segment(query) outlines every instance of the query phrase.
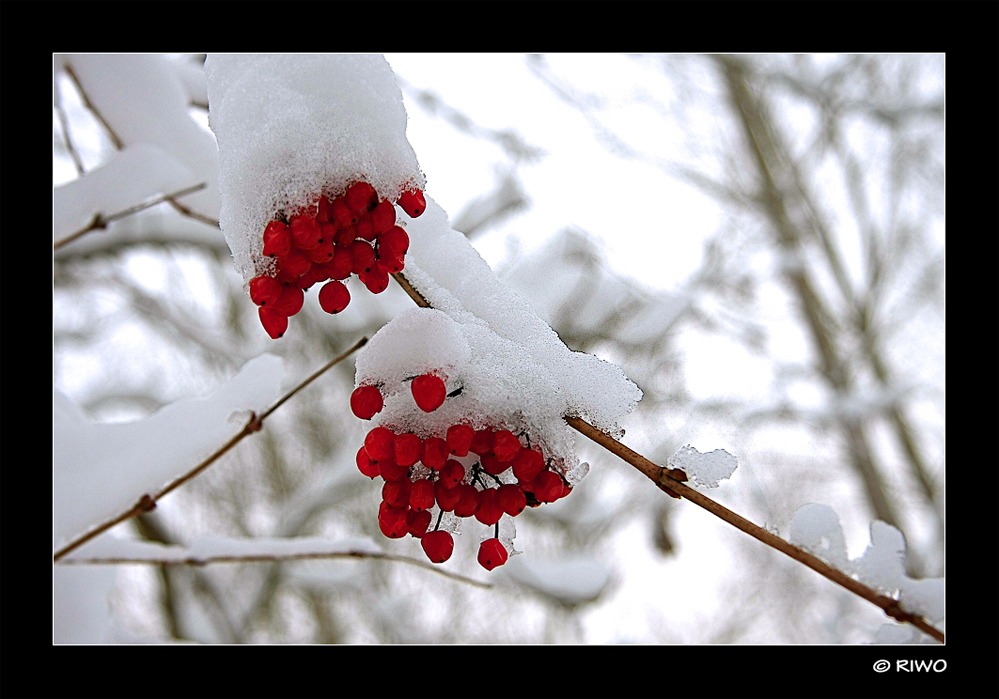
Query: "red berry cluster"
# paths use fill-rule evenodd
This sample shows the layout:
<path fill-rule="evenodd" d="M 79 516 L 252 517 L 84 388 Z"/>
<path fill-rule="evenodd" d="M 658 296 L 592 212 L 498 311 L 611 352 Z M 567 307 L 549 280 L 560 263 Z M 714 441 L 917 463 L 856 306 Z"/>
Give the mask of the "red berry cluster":
<path fill-rule="evenodd" d="M 373 186 L 360 180 L 335 199 L 322 195 L 310 211 L 296 214 L 287 219 L 283 215 L 269 222 L 263 234 L 263 254 L 275 261 L 275 273 L 257 276 L 249 282 L 249 293 L 252 301 L 259 306 L 258 314 L 265 331 L 274 339 L 281 337 L 288 327 L 288 319 L 300 311 L 304 302 L 304 292 L 315 284 L 325 282 L 318 295 L 320 305 L 327 313 L 336 314 L 345 309 L 350 302 L 350 294 L 344 282 L 354 273 L 369 291 L 376 294 L 387 289 L 389 275 L 401 271 L 409 244 L 408 234 L 396 221 L 395 207 L 389 200 L 379 198 Z M 426 206 L 425 197 L 420 190 L 406 190 L 396 202 L 413 218 L 422 214 Z"/>
<path fill-rule="evenodd" d="M 567 495 L 572 489 L 559 473 L 551 469 L 541 450 L 531 446 L 528 438 L 506 429 L 485 428 L 477 430 L 467 424 L 459 423 L 449 426 L 444 434 L 422 438 L 414 433 L 394 431 L 384 426 L 375 427 L 367 435 L 356 456 L 357 469 L 370 478 L 381 477 L 384 481 L 378 519 L 382 533 L 389 538 L 400 538 L 408 534 L 421 539 L 424 551 L 432 562 L 441 563 L 450 558 L 454 542 L 450 532 L 439 529 L 442 513 L 448 512 L 459 518 L 474 518 L 486 526 L 495 526 L 495 536 L 481 543 L 478 562 L 489 571 L 507 561 L 508 552 L 498 537 L 498 524 L 503 514 L 515 517 L 528 507 L 553 502 Z M 436 409 L 446 398 L 443 380 L 432 374 L 425 374 L 412 380 L 412 390 L 417 403 L 426 413 Z M 383 400 L 378 386 L 365 385 L 356 388 L 351 397 L 351 410 L 361 419 L 369 419 L 382 408 Z M 431 508 L 440 509 L 434 527 Z"/>

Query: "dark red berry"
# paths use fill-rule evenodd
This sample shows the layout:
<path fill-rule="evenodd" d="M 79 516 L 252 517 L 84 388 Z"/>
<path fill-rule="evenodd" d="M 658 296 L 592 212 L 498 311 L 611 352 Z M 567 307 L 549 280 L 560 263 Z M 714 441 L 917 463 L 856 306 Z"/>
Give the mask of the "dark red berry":
<path fill-rule="evenodd" d="M 537 476 L 545 467 L 544 457 L 540 452 L 525 448 L 518 452 L 513 461 L 513 474 L 521 484 L 528 482 L 533 481 Z"/>
<path fill-rule="evenodd" d="M 469 448 L 470 451 L 481 456 L 491 452 L 494 444 L 494 434 L 492 430 L 488 429 L 476 430 Z"/>
<path fill-rule="evenodd" d="M 358 278 L 372 294 L 378 294 L 385 290 L 388 286 L 389 282 L 389 275 L 386 271 L 375 266 L 372 269 L 358 273 Z"/>
<path fill-rule="evenodd" d="M 362 446 L 358 451 L 356 457 L 356 463 L 360 472 L 364 475 L 372 479 L 380 475 L 377 462 L 371 460 L 367 453 L 366 449 Z"/>
<path fill-rule="evenodd" d="M 443 530 L 434 531 L 426 533 L 422 538 L 422 546 L 430 561 L 434 563 L 443 563 L 449 559 L 453 551 L 454 542 L 450 533 Z"/>
<path fill-rule="evenodd" d="M 374 204 L 377 200 L 377 193 L 372 185 L 363 181 L 359 181 L 349 187 L 344 196 L 345 201 L 352 211 L 359 214 L 367 211 L 370 205 Z"/>
<path fill-rule="evenodd" d="M 318 199 L 317 210 L 315 217 L 316 221 L 321 224 L 327 224 L 331 219 L 331 202 L 327 197 L 323 196 Z"/>
<path fill-rule="evenodd" d="M 408 508 L 392 507 L 383 501 L 380 507 L 378 518 L 379 526 L 383 534 L 389 538 L 400 538 L 406 535 L 409 530 L 407 519 Z"/>
<path fill-rule="evenodd" d="M 272 221 L 266 226 L 263 238 L 263 255 L 280 257 L 286 255 L 291 251 L 293 244 L 290 231 L 287 225 L 279 221 Z"/>
<path fill-rule="evenodd" d="M 380 463 L 384 461 L 394 461 L 394 446 L 395 434 L 387 428 L 382 426 L 376 426 L 366 434 L 364 445 L 370 458 Z"/>
<path fill-rule="evenodd" d="M 414 218 L 420 216 L 426 208 L 426 201 L 423 193 L 418 189 L 413 190 L 408 190 L 402 193 L 398 200 L 398 204 L 409 216 Z"/>
<path fill-rule="evenodd" d="M 383 408 L 383 397 L 380 390 L 376 386 L 370 385 L 358 386 L 352 393 L 350 399 L 350 406 L 352 411 L 358 418 L 367 420 L 370 419 Z"/>
<path fill-rule="evenodd" d="M 294 249 L 285 256 L 278 258 L 278 269 L 284 272 L 291 277 L 297 278 L 308 272 L 312 265 L 311 261 L 302 250 Z"/>
<path fill-rule="evenodd" d="M 462 498 L 464 494 L 460 488 L 454 487 L 447 487 L 447 484 L 442 480 L 438 480 L 434 485 L 434 492 L 436 501 L 441 510 L 449 512 L 453 511 Z"/>
<path fill-rule="evenodd" d="M 410 495 L 409 504 L 412 510 L 419 511 L 428 510 L 433 507 L 435 500 L 434 484 L 426 478 L 422 478 L 413 482 Z"/>
<path fill-rule="evenodd" d="M 403 479 L 385 482 L 382 489 L 382 497 L 383 501 L 393 507 L 402 508 L 408 508 L 410 503 L 410 498 L 412 487 L 412 482 L 404 477 Z"/>
<path fill-rule="evenodd" d="M 400 465 L 395 462 L 394 458 L 391 457 L 378 462 L 379 475 L 386 481 L 396 481 L 404 479 L 408 479 L 410 466 Z"/>
<path fill-rule="evenodd" d="M 358 239 L 348 244 L 346 247 L 350 252 L 352 260 L 352 272 L 359 275 L 363 272 L 373 269 L 375 265 L 376 259 L 374 250 L 371 245 L 362 240 Z"/>
<path fill-rule="evenodd" d="M 563 481 L 559 475 L 551 471 L 542 471 L 534 480 L 533 484 L 535 497 L 541 502 L 546 503 L 554 502 L 562 496 L 563 490 Z"/>
<path fill-rule="evenodd" d="M 488 570 L 491 570 L 504 564 L 508 559 L 508 552 L 501 542 L 496 538 L 491 538 L 481 542 L 477 558 L 479 564 Z"/>
<path fill-rule="evenodd" d="M 318 297 L 321 308 L 328 313 L 332 314 L 336 314 L 344 310 L 348 305 L 350 301 L 350 293 L 346 286 L 340 281 L 330 280 L 320 289 Z"/>
<path fill-rule="evenodd" d="M 446 435 L 446 440 L 452 454 L 460 457 L 465 456 L 469 453 L 469 449 L 475 433 L 474 429 L 468 425 L 458 424 L 448 428 Z"/>
<path fill-rule="evenodd" d="M 465 468 L 461 463 L 450 458 L 440 472 L 440 478 L 439 482 L 443 483 L 449 489 L 454 487 L 461 483 L 465 475 Z"/>
<path fill-rule="evenodd" d="M 418 407 L 423 411 L 428 413 L 434 411 L 443 404 L 447 393 L 444 381 L 438 376 L 431 374 L 425 374 L 415 377 L 411 384 L 411 390 Z"/>
<path fill-rule="evenodd" d="M 411 509 L 407 514 L 407 522 L 409 534 L 417 538 L 422 538 L 427 531 L 431 522 L 432 518 L 431 514 L 429 510 L 415 511 Z"/>
<path fill-rule="evenodd" d="M 280 313 L 288 317 L 295 315 L 300 311 L 304 303 L 304 291 L 296 286 L 286 285 L 283 288 L 278 298 L 269 308 Z"/>
<path fill-rule="evenodd" d="M 480 463 L 484 471 L 491 475 L 497 476 L 507 470 L 511 466 L 510 462 L 500 462 L 492 453 L 481 455 Z"/>
<path fill-rule="evenodd" d="M 515 457 L 522 447 L 518 438 L 510 430 L 499 430 L 495 434 L 493 453 L 500 462 L 509 462 Z"/>
<path fill-rule="evenodd" d="M 482 490 L 480 503 L 475 513 L 475 518 L 483 524 L 489 526 L 496 524 L 503 515 L 503 511 L 497 499 L 497 490 L 492 488 Z"/>
<path fill-rule="evenodd" d="M 303 250 L 309 250 L 314 248 L 318 245 L 322 234 L 320 226 L 312 216 L 301 214 L 292 217 L 290 223 L 291 235 L 296 247 Z"/>
<path fill-rule="evenodd" d="M 424 445 L 422 462 L 428 467 L 436 471 L 440 471 L 444 466 L 448 460 L 449 450 L 447 443 L 444 439 L 436 437 L 432 437 L 424 440 Z"/>
<path fill-rule="evenodd" d="M 404 256 L 409 248 L 410 242 L 409 237 L 404 229 L 396 225 L 380 235 L 377 240 L 379 248 L 382 252 L 383 256 L 400 258 Z"/>
<path fill-rule="evenodd" d="M 331 202 L 330 211 L 332 218 L 341 229 L 352 226 L 356 223 L 357 216 L 341 196 Z"/>
<path fill-rule="evenodd" d="M 420 460 L 422 453 L 422 442 L 417 435 L 410 433 L 403 433 L 395 436 L 393 444 L 393 449 L 395 462 L 401 466 L 410 467 Z"/>
<path fill-rule="evenodd" d="M 261 306 L 258 310 L 259 318 L 264 329 L 272 339 L 277 339 L 281 337 L 287 329 L 289 317 L 267 306 Z"/>
<path fill-rule="evenodd" d="M 264 275 L 253 278 L 249 283 L 249 294 L 252 301 L 258 306 L 271 305 L 276 301 L 282 290 L 282 284 L 272 277 Z"/>
<path fill-rule="evenodd" d="M 526 497 L 525 493 L 518 485 L 512 484 L 504 484 L 497 489 L 497 501 L 499 505 L 504 512 L 512 517 L 519 515 L 527 507 Z"/>
<path fill-rule="evenodd" d="M 387 231 L 395 225 L 396 221 L 396 212 L 394 206 L 387 200 L 383 200 L 370 212 L 373 231 L 375 236 L 379 236 Z"/>
<path fill-rule="evenodd" d="M 460 490 L 463 495 L 454 509 L 454 515 L 461 517 L 470 517 L 474 515 L 480 505 L 481 499 L 481 492 L 472 485 L 468 484 L 455 485 L 455 490 Z"/>

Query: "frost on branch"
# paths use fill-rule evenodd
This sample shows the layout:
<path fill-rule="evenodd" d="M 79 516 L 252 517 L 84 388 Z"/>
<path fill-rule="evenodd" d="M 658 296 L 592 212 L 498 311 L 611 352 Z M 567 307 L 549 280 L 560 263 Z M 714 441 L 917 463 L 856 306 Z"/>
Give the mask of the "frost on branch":
<path fill-rule="evenodd" d="M 693 484 L 709 488 L 718 487 L 718 481 L 729 478 L 737 467 L 737 461 L 735 457 L 723 450 L 715 450 L 711 452 L 702 454 L 696 449 L 688 445 L 679 450 L 670 458 L 668 463 L 671 468 L 683 470 Z"/>
<path fill-rule="evenodd" d="M 619 420 L 635 406 L 643 393 L 619 368 L 591 355 L 571 351 L 531 308 L 496 276 L 463 235 L 451 229 L 446 213 L 428 196 L 426 212 L 417 220 L 405 221 L 411 242 L 406 277 L 433 307 L 408 309 L 380 329 L 356 358 L 355 392 L 350 404 L 356 415 L 375 424 L 358 454 L 358 467 L 366 475 L 385 479 L 379 522 L 388 537 L 419 536 L 432 562 L 448 560 L 461 518 L 474 517 L 489 528 L 480 546 L 479 563 L 488 569 L 504 564 L 513 551 L 513 531 L 504 522 L 529 507 L 566 497 L 587 469 L 575 456 L 575 435 L 563 417 L 576 414 L 611 434 L 620 434 Z"/>

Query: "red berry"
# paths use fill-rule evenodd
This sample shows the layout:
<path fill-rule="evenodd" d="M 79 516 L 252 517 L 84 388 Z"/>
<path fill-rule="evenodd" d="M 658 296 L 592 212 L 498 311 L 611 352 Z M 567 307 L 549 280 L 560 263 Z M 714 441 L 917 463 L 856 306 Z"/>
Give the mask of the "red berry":
<path fill-rule="evenodd" d="M 389 230 L 396 222 L 396 212 L 394 206 L 387 200 L 382 200 L 371 212 L 371 219 L 374 235 L 379 236 Z"/>
<path fill-rule="evenodd" d="M 477 558 L 480 565 L 489 570 L 493 569 L 504 564 L 508 559 L 508 552 L 501 542 L 496 538 L 492 538 L 481 542 Z"/>
<path fill-rule="evenodd" d="M 357 274 L 359 279 L 371 293 L 378 294 L 385 290 L 388 286 L 389 282 L 389 276 L 387 271 L 376 267 L 367 271 L 363 271 Z"/>
<path fill-rule="evenodd" d="M 382 498 L 384 502 L 393 507 L 402 508 L 409 508 L 412 483 L 409 479 L 403 479 L 385 482 L 382 491 Z"/>
<path fill-rule="evenodd" d="M 331 262 L 334 256 L 335 249 L 333 239 L 325 239 L 315 247 L 313 249 L 305 251 L 306 256 L 313 264 L 313 266 L 325 264 Z"/>
<path fill-rule="evenodd" d="M 384 461 L 393 461 L 394 457 L 394 446 L 395 434 L 387 428 L 382 426 L 376 426 L 366 434 L 364 445 L 370 458 L 380 463 Z"/>
<path fill-rule="evenodd" d="M 377 462 L 371 460 L 367 453 L 366 449 L 362 446 L 358 451 L 356 457 L 356 463 L 360 472 L 364 475 L 372 479 L 380 475 Z"/>
<path fill-rule="evenodd" d="M 480 505 L 481 499 L 481 492 L 472 485 L 468 484 L 463 484 L 455 486 L 455 490 L 460 490 L 463 495 L 454 509 L 454 515 L 461 517 L 469 517 L 474 515 Z"/>
<path fill-rule="evenodd" d="M 417 435 L 410 433 L 404 433 L 395 436 L 393 444 L 394 457 L 397 464 L 401 466 L 410 467 L 420 460 L 422 453 L 422 442 Z"/>
<path fill-rule="evenodd" d="M 426 478 L 415 480 L 412 485 L 409 501 L 409 505 L 413 510 L 418 511 L 428 510 L 433 507 L 435 500 L 434 484 Z"/>
<path fill-rule="evenodd" d="M 249 294 L 251 299 L 256 305 L 261 306 L 272 304 L 276 301 L 282 290 L 282 285 L 275 278 L 264 275 L 253 278 L 249 283 Z"/>
<path fill-rule="evenodd" d="M 417 538 L 422 538 L 427 531 L 431 522 L 432 518 L 431 514 L 429 510 L 418 511 L 410 510 L 407 514 L 407 522 L 409 534 Z"/>
<path fill-rule="evenodd" d="M 357 220 L 357 216 L 341 196 L 331 202 L 330 211 L 333 219 L 341 229 L 354 225 Z"/>
<path fill-rule="evenodd" d="M 280 313 L 288 317 L 295 315 L 300 311 L 304 303 L 304 292 L 296 286 L 285 285 L 276 301 L 269 308 Z"/>
<path fill-rule="evenodd" d="M 402 193 L 397 202 L 409 216 L 414 218 L 420 216 L 426 208 L 426 200 L 421 190 L 418 189 L 414 190 L 408 190 Z"/>
<path fill-rule="evenodd" d="M 476 430 L 470 446 L 470 451 L 481 456 L 491 452 L 494 444 L 494 434 L 492 430 L 488 429 Z"/>
<path fill-rule="evenodd" d="M 493 453 L 500 462 L 509 462 L 515 457 L 522 447 L 518 438 L 510 430 L 499 430 L 495 434 Z"/>
<path fill-rule="evenodd" d="M 363 213 L 367 211 L 370 205 L 374 204 L 377 200 L 377 193 L 371 184 L 363 181 L 359 181 L 349 187 L 344 196 L 345 201 L 352 211 L 359 213 Z"/>
<path fill-rule="evenodd" d="M 461 483 L 465 475 L 465 468 L 461 463 L 450 458 L 440 472 L 440 482 L 446 487 L 450 489 Z"/>
<path fill-rule="evenodd" d="M 480 503 L 475 513 L 475 518 L 483 524 L 489 526 L 497 523 L 503 514 L 503 510 L 497 499 L 497 489 L 490 488 L 482 491 Z"/>
<path fill-rule="evenodd" d="M 288 325 L 288 317 L 285 315 L 269 307 L 261 306 L 258 310 L 259 318 L 264 329 L 272 339 L 277 339 L 281 337 L 287 329 Z"/>
<path fill-rule="evenodd" d="M 332 260 L 324 264 L 323 267 L 328 279 L 341 280 L 347 279 L 351 275 L 353 266 L 353 258 L 347 246 L 338 244 L 334 246 L 334 255 Z"/>
<path fill-rule="evenodd" d="M 327 224 L 331 219 L 331 204 L 328 198 L 324 196 L 321 196 L 318 201 L 317 208 L 317 212 L 315 216 L 316 221 L 321 224 Z"/>
<path fill-rule="evenodd" d="M 475 430 L 470 426 L 462 424 L 457 424 L 448 428 L 446 435 L 446 440 L 452 454 L 460 457 L 465 456 L 469 453 L 469 449 L 475 433 Z"/>
<path fill-rule="evenodd" d="M 301 214 L 292 217 L 290 221 L 291 236 L 295 246 L 303 250 L 309 250 L 314 248 L 318 245 L 322 234 L 320 226 L 312 216 Z"/>
<path fill-rule="evenodd" d="M 513 474 L 521 484 L 534 480 L 537 476 L 545 467 L 544 457 L 540 452 L 525 448 L 518 452 L 513 461 Z"/>
<path fill-rule="evenodd" d="M 379 236 L 377 240 L 378 245 L 384 257 L 395 257 L 399 258 L 403 257 L 409 248 L 410 242 L 409 237 L 405 230 L 399 226 L 395 225 L 387 231 Z M 385 253 L 389 250 L 390 254 Z"/>
<path fill-rule="evenodd" d="M 407 479 L 409 475 L 409 466 L 401 465 L 397 464 L 392 457 L 378 462 L 379 475 L 386 481 L 397 481 Z"/>
<path fill-rule="evenodd" d="M 357 236 L 371 242 L 376 236 L 370 214 L 365 213 L 361 214 L 357 222 L 354 226 Z"/>
<path fill-rule="evenodd" d="M 551 471 L 542 471 L 534 480 L 534 495 L 540 502 L 547 503 L 555 502 L 562 496 L 563 488 L 563 481 L 559 475 Z"/>
<path fill-rule="evenodd" d="M 353 264 L 352 268 L 352 272 L 359 275 L 363 272 L 373 269 L 376 261 L 374 249 L 366 242 L 362 240 L 355 240 L 348 244 L 347 248 L 350 252 Z"/>
<path fill-rule="evenodd" d="M 411 384 L 411 390 L 418 407 L 425 412 L 432 412 L 442 405 L 446 397 L 446 387 L 444 381 L 438 376 L 431 374 L 425 374 L 415 377 Z"/>
<path fill-rule="evenodd" d="M 427 533 L 422 538 L 422 546 L 430 561 L 436 563 L 443 563 L 449 559 L 453 551 L 454 542 L 450 533 L 443 530 L 439 530 Z"/>
<path fill-rule="evenodd" d="M 272 221 L 266 226 L 263 238 L 263 255 L 268 256 L 275 256 L 279 257 L 287 255 L 291 250 L 293 246 L 291 235 L 287 225 L 279 221 Z"/>
<path fill-rule="evenodd" d="M 526 507 L 526 496 L 522 488 L 517 485 L 511 484 L 504 484 L 497 489 L 497 501 L 502 510 L 507 514 L 514 517 L 521 513 Z"/>
<path fill-rule="evenodd" d="M 507 470 L 511 466 L 510 462 L 501 462 L 491 453 L 480 456 L 480 462 L 482 467 L 485 472 L 491 475 L 497 476 Z"/>
<path fill-rule="evenodd" d="M 343 246 L 348 245 L 354 241 L 357 237 L 356 230 L 352 224 L 338 229 L 334 237 L 334 241 L 337 246 Z"/>
<path fill-rule="evenodd" d="M 448 459 L 449 451 L 447 443 L 444 439 L 436 437 L 432 437 L 424 440 L 424 446 L 422 462 L 428 467 L 436 471 L 440 471 L 445 465 Z"/>
<path fill-rule="evenodd" d="M 383 397 L 380 390 L 376 386 L 370 385 L 358 386 L 352 393 L 350 399 L 350 406 L 352 411 L 358 418 L 368 420 L 381 410 L 383 406 Z"/>
<path fill-rule="evenodd" d="M 285 272 L 289 277 L 297 278 L 308 272 L 312 265 L 312 263 L 302 250 L 294 249 L 285 256 L 278 258 L 278 270 Z"/>
<path fill-rule="evenodd" d="M 453 511 L 462 498 L 464 494 L 460 488 L 454 487 L 448 487 L 448 484 L 442 480 L 438 480 L 434 485 L 434 492 L 436 501 L 441 510 L 449 512 Z"/>
<path fill-rule="evenodd" d="M 408 508 L 402 508 L 392 507 L 383 501 L 379 511 L 378 519 L 380 528 L 383 534 L 389 538 L 400 538 L 404 536 L 408 533 L 409 529 L 407 521 Z"/>
<path fill-rule="evenodd" d="M 346 286 L 340 281 L 331 280 L 320 289 L 318 297 L 321 308 L 328 313 L 332 314 L 336 314 L 344 310 L 348 305 L 350 301 L 350 293 Z"/>

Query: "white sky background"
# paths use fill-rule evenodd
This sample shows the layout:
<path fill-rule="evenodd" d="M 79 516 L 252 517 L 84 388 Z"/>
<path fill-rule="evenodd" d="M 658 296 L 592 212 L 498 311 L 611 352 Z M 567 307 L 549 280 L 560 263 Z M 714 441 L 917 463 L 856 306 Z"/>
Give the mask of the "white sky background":
<path fill-rule="evenodd" d="M 537 163 L 519 165 L 517 173 L 531 206 L 472 242 L 494 269 L 541 247 L 549 238 L 572 226 L 597 239 L 610 269 L 650 289 L 673 290 L 700 267 L 704 242 L 724 221 L 718 205 L 701 192 L 656 168 L 614 155 L 597 141 L 587 120 L 532 74 L 522 54 L 386 54 L 396 74 L 416 88 L 435 91 L 443 103 L 464 113 L 479 127 L 514 130 L 528 143 L 546 151 Z M 408 135 L 427 177 L 427 191 L 454 219 L 468 202 L 496 188 L 497 168 L 509 161 L 497 144 L 461 133 L 443 119 L 431 116 L 407 97 Z M 708 397 L 730 394 L 769 396 L 771 378 L 734 342 L 721 347 L 716 342 L 709 346 L 686 345 L 685 381 L 695 396 Z M 656 96 L 665 103 L 677 97 L 668 93 L 668 80 L 652 83 L 654 73 L 627 56 L 599 54 L 579 56 L 550 55 L 549 63 L 592 91 L 627 97 L 633 90 L 663 88 Z M 702 526 L 711 517 L 690 506 L 691 512 L 678 518 L 674 532 L 681 547 L 712 552 L 701 557 L 703 578 L 682 580 L 690 618 L 710 618 L 721 601 L 714 583 L 732 563 L 721 555 L 728 545 L 710 533 L 718 528 Z M 675 584 L 669 563 L 650 562 L 649 571 L 629 581 L 615 594 L 613 605 L 600 605 L 589 618 L 597 643 L 630 640 L 605 636 L 607 629 L 631 627 L 644 630 L 656 626 L 645 610 L 649 587 L 666 589 Z M 679 158 L 691 134 L 662 130 L 673 122 L 643 108 L 621 110 L 620 121 L 608 121 L 609 129 L 630 134 L 630 144 L 646 143 L 651 155 L 665 159 Z M 648 556 L 647 532 L 626 528 L 617 539 L 636 548 L 618 553 L 635 561 Z M 851 556 L 865 543 L 867 522 L 844 522 Z M 692 442 L 701 451 L 730 447 L 723 434 L 699 436 L 717 442 Z M 800 340 L 792 335 L 777 344 L 790 354 L 800 347 Z M 518 541 L 518 549 L 529 549 L 529 543 Z"/>

